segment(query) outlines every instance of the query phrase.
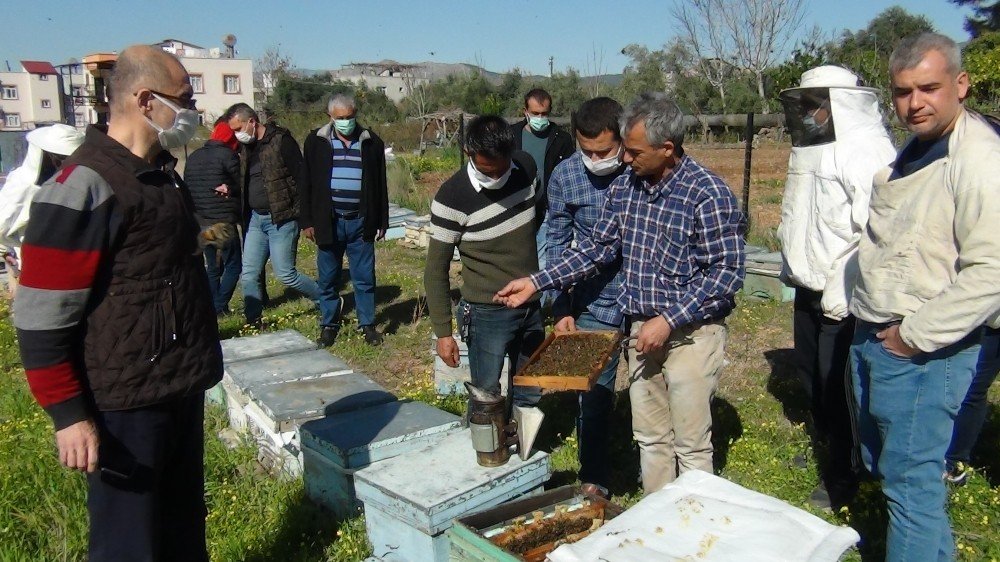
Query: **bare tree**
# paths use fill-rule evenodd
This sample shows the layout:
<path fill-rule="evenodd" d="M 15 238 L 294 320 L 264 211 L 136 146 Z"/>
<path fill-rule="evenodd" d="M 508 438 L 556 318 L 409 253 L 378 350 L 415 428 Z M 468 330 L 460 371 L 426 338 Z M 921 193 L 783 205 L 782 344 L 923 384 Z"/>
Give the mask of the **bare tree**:
<path fill-rule="evenodd" d="M 769 112 L 769 105 L 764 92 L 764 72 L 780 61 L 803 20 L 805 0 L 679 0 L 674 6 L 673 17 L 680 25 L 688 43 L 701 61 L 699 65 L 702 73 L 719 91 L 725 105 L 722 87 L 729 66 L 750 73 L 754 76 L 763 112 Z"/>
<path fill-rule="evenodd" d="M 596 43 L 592 43 L 592 50 L 587 61 L 587 70 L 590 77 L 591 97 L 600 97 L 601 79 L 606 72 L 606 67 L 604 61 L 604 51 L 603 47 L 598 50 Z"/>
<path fill-rule="evenodd" d="M 695 71 L 713 86 L 719 93 L 723 110 L 726 111 L 726 83 L 731 73 L 735 49 L 733 42 L 726 32 L 726 28 L 722 18 L 722 4 L 736 3 L 740 0 L 677 0 L 671 11 L 672 16 L 680 28 L 680 35 L 686 47 L 694 56 Z"/>
<path fill-rule="evenodd" d="M 264 53 L 259 58 L 254 61 L 254 69 L 253 74 L 255 90 L 261 94 L 265 99 L 272 91 L 279 76 L 289 71 L 293 65 L 291 57 L 280 52 L 280 46 L 273 45 L 265 49 Z"/>

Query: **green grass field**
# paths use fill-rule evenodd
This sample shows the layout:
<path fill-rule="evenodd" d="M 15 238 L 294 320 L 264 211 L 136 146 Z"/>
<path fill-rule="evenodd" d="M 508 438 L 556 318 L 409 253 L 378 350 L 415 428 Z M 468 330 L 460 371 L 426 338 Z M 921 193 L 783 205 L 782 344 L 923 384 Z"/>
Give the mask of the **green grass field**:
<path fill-rule="evenodd" d="M 729 359 L 714 407 L 717 472 L 732 481 L 807 509 L 806 499 L 817 482 L 816 457 L 823 453 L 812 449 L 806 427 L 807 407 L 790 365 L 791 306 L 774 302 L 743 301 L 730 320 Z M 301 481 L 275 478 L 262 470 L 249 443 L 230 450 L 215 436 L 226 424 L 223 410 L 210 407 L 206 430 L 206 480 L 209 510 L 208 531 L 212 560 L 358 561 L 369 554 L 362 515 L 341 523 L 332 519 L 305 499 Z M 83 476 L 59 468 L 49 420 L 32 399 L 26 386 L 6 303 L 0 306 L 0 561 L 86 559 L 85 486 Z M 426 401 L 452 411 L 460 411 L 465 401 L 451 397 L 438 398 L 432 391 L 430 327 L 422 297 L 423 253 L 388 243 L 378 244 L 378 326 L 387 332 L 386 343 L 380 348 L 369 348 L 353 329 L 352 300 L 348 292 L 347 323 L 331 351 L 403 397 Z M 1000 384 L 993 387 L 990 416 L 977 453 L 979 470 L 967 486 L 952 493 L 950 508 L 961 561 L 1000 560 L 1000 534 L 996 531 L 1000 513 Z M 566 394 L 546 395 L 541 406 L 548 415 L 537 445 L 553 454 L 553 486 L 576 481 L 576 441 L 573 435 L 574 397 Z M 865 539 L 860 553 L 851 553 L 848 559 L 880 560 L 885 513 L 877 486 L 867 485 L 849 510 L 836 514 L 813 512 L 834 523 L 854 525 Z M 639 499 L 637 452 L 630 436 L 627 393 L 621 393 L 615 412 L 613 455 L 619 468 L 612 489 L 616 502 L 628 506 Z M 305 300 L 284 292 L 271 279 L 269 287 L 273 305 L 266 312 L 266 330 L 293 328 L 312 338 L 318 336 L 317 315 Z M 219 323 L 224 338 L 245 334 L 236 297 L 233 312 Z M 315 276 L 314 249 L 304 241 L 298 258 L 302 271 Z M 797 468 L 793 460 L 800 455 L 808 460 L 807 468 Z"/>

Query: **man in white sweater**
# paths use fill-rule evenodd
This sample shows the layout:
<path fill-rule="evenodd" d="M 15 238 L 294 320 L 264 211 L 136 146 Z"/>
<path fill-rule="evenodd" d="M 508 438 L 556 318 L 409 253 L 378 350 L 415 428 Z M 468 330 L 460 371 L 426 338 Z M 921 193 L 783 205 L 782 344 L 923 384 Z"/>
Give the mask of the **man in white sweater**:
<path fill-rule="evenodd" d="M 847 308 L 856 275 L 857 250 L 868 216 L 868 207 L 874 174 L 892 162 L 896 154 L 883 122 L 876 89 L 861 86 L 858 76 L 839 66 L 822 66 L 803 72 L 799 87 L 783 90 L 780 95 L 793 142 L 782 206 L 782 220 L 779 230 L 783 260 L 782 277 L 796 288 L 793 319 L 795 352 L 800 376 L 811 405 L 814 441 L 827 445 L 820 468 L 821 481 L 809 500 L 816 507 L 837 509 L 849 502 L 856 490 L 856 480 L 850 462 L 854 442 L 847 399 L 845 372 L 855 323 Z"/>
<path fill-rule="evenodd" d="M 1000 139 L 985 119 L 963 109 L 962 102 L 969 90 L 969 76 L 962 70 L 960 52 L 951 38 L 927 32 L 901 41 L 889 61 L 893 102 L 899 119 L 914 136 L 904 146 L 894 164 L 876 175 L 866 228 L 859 247 L 859 277 L 849 309 L 858 319 L 851 355 L 864 462 L 881 482 L 890 513 L 886 557 L 888 561 L 953 560 L 954 545 L 946 509 L 946 489 L 942 478 L 945 453 L 952 435 L 954 418 L 970 384 L 979 353 L 979 327 L 992 318 L 1000 306 L 1000 240 L 995 233 L 1000 212 L 996 188 L 1000 172 Z"/>

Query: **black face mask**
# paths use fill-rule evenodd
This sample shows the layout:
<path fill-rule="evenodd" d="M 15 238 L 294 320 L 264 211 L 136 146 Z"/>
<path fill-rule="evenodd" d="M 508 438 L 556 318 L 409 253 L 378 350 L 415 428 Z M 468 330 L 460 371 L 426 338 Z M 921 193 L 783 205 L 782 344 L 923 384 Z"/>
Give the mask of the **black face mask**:
<path fill-rule="evenodd" d="M 42 159 L 38 176 L 36 179 L 36 185 L 41 185 L 51 178 L 58 170 L 66 158 L 66 156 L 54 154 L 49 152 L 43 151 Z"/>

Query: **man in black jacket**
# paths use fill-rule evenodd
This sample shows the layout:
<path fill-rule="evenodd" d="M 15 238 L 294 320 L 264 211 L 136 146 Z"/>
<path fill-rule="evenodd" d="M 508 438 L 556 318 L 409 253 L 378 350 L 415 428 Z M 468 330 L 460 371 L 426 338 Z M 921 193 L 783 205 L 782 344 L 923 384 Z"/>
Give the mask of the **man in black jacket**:
<path fill-rule="evenodd" d="M 14 317 L 24 366 L 32 393 L 52 419 L 61 464 L 88 473 L 89 561 L 154 560 L 209 561 L 205 538 L 204 457 L 204 392 L 222 378 L 222 361 L 218 331 L 196 242 L 199 230 L 185 185 L 172 169 L 176 161 L 167 150 L 185 145 L 197 129 L 198 117 L 187 72 L 176 58 L 158 48 L 139 44 L 121 52 L 108 83 L 111 117 L 109 127 L 89 126 L 84 143 L 34 197 L 23 246 L 24 264 Z"/>
<path fill-rule="evenodd" d="M 298 183 L 302 158 L 298 145 L 288 130 L 273 124 L 262 125 L 256 112 L 246 104 L 238 104 L 227 110 L 228 123 L 236 133 L 237 140 L 246 146 L 243 152 L 244 182 L 245 190 L 244 206 L 249 216 L 244 244 L 241 281 L 245 302 L 245 314 L 248 325 L 260 323 L 266 297 L 262 280 L 265 263 L 270 258 L 275 275 L 282 284 L 298 291 L 315 303 L 319 301 L 319 290 L 316 282 L 297 270 L 296 263 L 299 234 L 299 213 L 300 209 Z"/>
<path fill-rule="evenodd" d="M 231 128 L 226 122 L 218 122 L 214 128 L 210 139 L 201 147 L 189 155 L 185 167 L 185 180 L 190 190 L 199 224 L 204 228 L 215 228 L 219 225 L 229 225 L 230 233 L 235 234 L 237 225 L 241 222 L 241 194 L 240 161 L 236 151 L 239 145 Z M 204 247 L 205 262 L 216 315 L 228 313 L 228 304 L 232 297 L 242 269 L 241 239 L 234 235 L 219 244 L 210 244 Z"/>
<path fill-rule="evenodd" d="M 524 98 L 524 119 L 511 125 L 516 150 L 523 150 L 532 156 L 536 165 L 541 194 L 539 210 L 544 217 L 547 207 L 547 186 L 553 171 L 558 163 L 572 155 L 576 151 L 571 135 L 548 119 L 552 108 L 552 97 L 545 89 L 537 88 L 529 91 Z M 544 268 L 546 264 L 547 238 L 547 223 L 543 221 L 538 231 L 536 240 L 538 260 L 540 268 Z"/>
<path fill-rule="evenodd" d="M 382 240 L 388 227 L 388 195 L 383 141 L 370 130 L 362 127 L 356 123 L 357 104 L 353 96 L 338 93 L 329 100 L 328 111 L 332 121 L 310 133 L 304 143 L 304 162 L 300 179 L 301 203 L 300 223 L 304 234 L 318 245 L 317 262 L 320 292 L 321 332 L 319 342 L 325 346 L 332 345 L 339 330 L 343 300 L 339 294 L 343 257 L 347 253 L 359 327 L 369 345 L 380 345 L 382 338 L 375 326 L 375 285 L 374 240 Z"/>

